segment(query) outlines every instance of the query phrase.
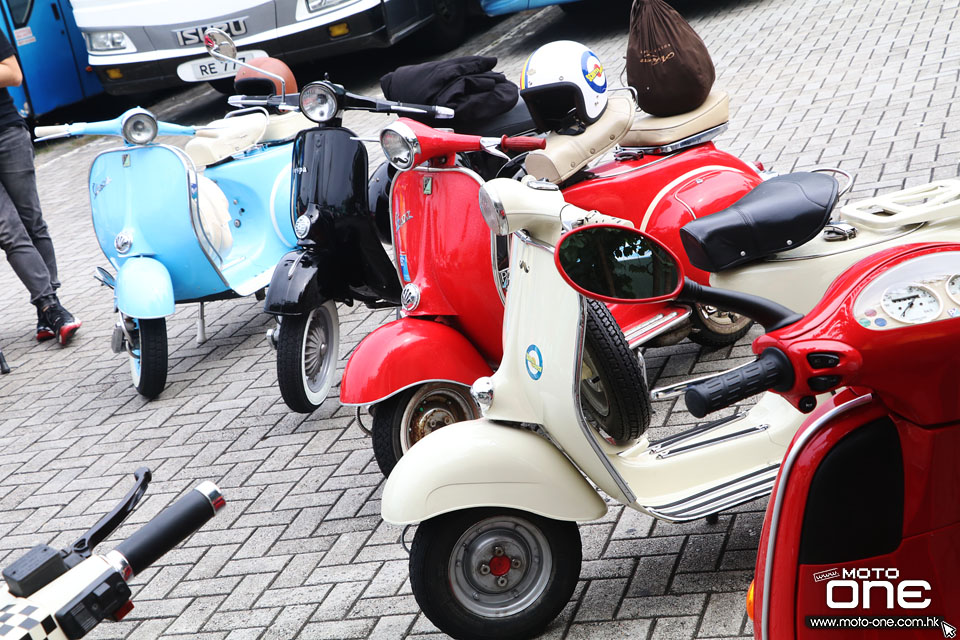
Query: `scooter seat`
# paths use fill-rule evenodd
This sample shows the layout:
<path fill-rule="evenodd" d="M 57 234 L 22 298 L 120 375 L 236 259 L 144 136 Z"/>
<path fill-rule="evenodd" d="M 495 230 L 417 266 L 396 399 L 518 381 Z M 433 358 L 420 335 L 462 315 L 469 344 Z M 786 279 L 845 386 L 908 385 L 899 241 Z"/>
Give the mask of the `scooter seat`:
<path fill-rule="evenodd" d="M 729 121 L 729 97 L 725 92 L 715 91 L 710 93 L 704 103 L 696 109 L 690 112 L 668 117 L 659 117 L 644 115 L 636 117 L 629 131 L 619 144 L 624 147 L 663 147 L 724 124 Z"/>
<path fill-rule="evenodd" d="M 680 230 L 682 243 L 692 266 L 708 272 L 717 272 L 799 246 L 815 238 L 827 223 L 838 198 L 838 184 L 835 178 L 825 173 L 799 172 L 776 177 L 763 182 L 731 206 L 718 212 L 687 223 Z"/>
<path fill-rule="evenodd" d="M 558 184 L 570 178 L 593 160 L 601 156 L 612 148 L 626 135 L 633 121 L 636 105 L 632 97 L 627 94 L 611 96 L 602 117 L 578 135 L 566 135 L 553 132 L 547 135 L 546 149 L 532 151 L 527 155 L 524 165 L 527 173 L 540 180 L 545 180 Z"/>
<path fill-rule="evenodd" d="M 262 142 L 285 140 L 293 137 L 302 130 L 312 128 L 318 125 L 297 110 L 280 114 L 270 114 L 266 128 L 259 141 Z"/>
<path fill-rule="evenodd" d="M 229 202 L 222 190 L 214 181 L 200 174 L 198 178 L 198 212 L 202 231 L 212 247 L 222 260 L 229 252 L 232 247 L 231 218 L 229 211 Z"/>
<path fill-rule="evenodd" d="M 198 131 L 196 137 L 187 142 L 185 150 L 196 166 L 197 170 L 216 163 L 251 147 L 261 140 L 266 130 L 268 119 L 266 113 L 252 113 L 250 114 L 213 121 Z"/>

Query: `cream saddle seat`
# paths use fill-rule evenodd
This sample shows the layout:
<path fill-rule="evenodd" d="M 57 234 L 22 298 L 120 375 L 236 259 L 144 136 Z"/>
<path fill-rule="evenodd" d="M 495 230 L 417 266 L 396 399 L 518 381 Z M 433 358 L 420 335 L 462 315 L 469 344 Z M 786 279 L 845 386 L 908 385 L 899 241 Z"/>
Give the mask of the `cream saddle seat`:
<path fill-rule="evenodd" d="M 292 111 L 280 114 L 270 114 L 266 129 L 259 142 L 275 141 L 286 140 L 293 137 L 302 130 L 315 127 L 318 125 L 298 111 Z"/>
<path fill-rule="evenodd" d="M 618 144 L 622 147 L 639 147 L 652 150 L 672 144 L 726 123 L 729 115 L 729 98 L 725 92 L 712 92 L 701 107 L 688 113 L 670 117 L 656 117 L 637 113 L 635 100 L 629 95 L 616 95 L 609 98 L 607 107 L 600 119 L 579 135 L 548 134 L 546 149 L 530 152 L 525 159 L 526 172 L 538 179 L 560 184 Z"/>

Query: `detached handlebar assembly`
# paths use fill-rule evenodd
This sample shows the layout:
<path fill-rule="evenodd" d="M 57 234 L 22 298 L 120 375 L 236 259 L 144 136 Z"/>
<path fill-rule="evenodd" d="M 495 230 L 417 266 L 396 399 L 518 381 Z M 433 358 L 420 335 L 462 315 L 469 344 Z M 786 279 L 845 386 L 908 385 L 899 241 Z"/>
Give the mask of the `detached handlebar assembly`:
<path fill-rule="evenodd" d="M 684 399 L 689 412 L 697 418 L 702 418 L 709 413 L 727 407 L 751 396 L 771 389 L 783 391 L 789 390 L 794 384 L 794 374 L 793 367 L 789 359 L 780 349 L 768 348 L 755 361 L 705 380 L 687 388 L 684 395 Z"/>

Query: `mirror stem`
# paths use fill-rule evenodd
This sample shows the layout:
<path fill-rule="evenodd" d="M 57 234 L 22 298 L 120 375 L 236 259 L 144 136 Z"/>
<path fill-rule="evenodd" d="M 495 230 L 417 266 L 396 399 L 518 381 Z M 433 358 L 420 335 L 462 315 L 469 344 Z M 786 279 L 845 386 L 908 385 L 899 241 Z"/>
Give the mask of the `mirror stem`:
<path fill-rule="evenodd" d="M 748 294 L 710 287 L 705 287 L 685 277 L 683 286 L 676 300 L 688 304 L 699 303 L 717 307 L 729 311 L 745 315 L 762 325 L 767 333 L 781 328 L 800 320 L 803 316 L 777 303 Z"/>

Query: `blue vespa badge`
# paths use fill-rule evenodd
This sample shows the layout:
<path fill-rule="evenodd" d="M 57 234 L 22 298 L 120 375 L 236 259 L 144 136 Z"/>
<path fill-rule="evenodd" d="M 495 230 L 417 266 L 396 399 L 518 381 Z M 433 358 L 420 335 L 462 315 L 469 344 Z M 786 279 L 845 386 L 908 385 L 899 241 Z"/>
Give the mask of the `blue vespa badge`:
<path fill-rule="evenodd" d="M 541 352 L 536 345 L 530 345 L 526 351 L 525 358 L 526 371 L 533 380 L 538 380 L 541 376 L 543 372 L 543 360 Z"/>

